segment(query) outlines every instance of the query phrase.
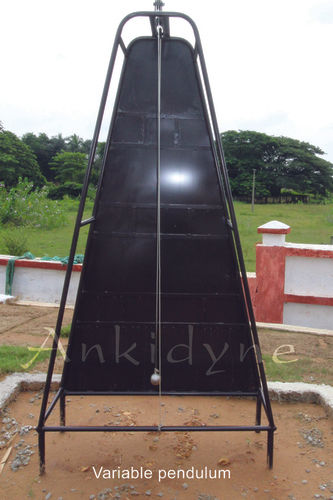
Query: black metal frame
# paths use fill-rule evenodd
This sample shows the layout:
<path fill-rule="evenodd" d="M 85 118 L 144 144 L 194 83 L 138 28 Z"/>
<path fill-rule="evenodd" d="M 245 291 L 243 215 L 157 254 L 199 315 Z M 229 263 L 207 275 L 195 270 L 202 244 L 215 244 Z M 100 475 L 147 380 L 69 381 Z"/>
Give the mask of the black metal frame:
<path fill-rule="evenodd" d="M 104 432 L 108 431 L 119 432 L 184 431 L 188 432 L 209 431 L 267 431 L 267 462 L 271 469 L 273 465 L 273 443 L 275 427 L 263 364 L 259 346 L 259 341 L 249 288 L 236 220 L 224 154 L 219 133 L 207 71 L 198 30 L 192 19 L 183 13 L 171 12 L 164 12 L 158 10 L 154 12 L 145 11 L 131 13 L 123 19 L 117 30 L 108 68 L 92 142 L 75 226 L 59 309 L 55 332 L 38 424 L 36 428 L 39 438 L 40 474 L 45 471 L 45 433 L 69 431 L 74 432 Z M 256 404 L 255 425 L 225 426 L 66 426 L 65 419 L 66 396 L 73 395 L 130 395 L 122 392 L 70 392 L 60 388 L 47 409 L 48 400 L 61 329 L 66 303 L 78 238 L 81 227 L 92 223 L 95 219 L 95 207 L 91 218 L 82 220 L 88 188 L 108 95 L 109 88 L 119 47 L 126 57 L 126 47 L 121 36 L 123 28 L 127 22 L 138 17 L 147 17 L 151 22 L 152 36 L 156 36 L 157 21 L 163 28 L 165 37 L 169 37 L 169 18 L 181 18 L 188 22 L 192 27 L 195 39 L 194 53 L 196 57 L 199 80 L 206 97 L 206 119 L 210 126 L 209 131 L 211 144 L 215 160 L 220 188 L 224 194 L 222 198 L 229 217 L 228 223 L 233 233 L 235 254 L 238 261 L 243 287 L 252 338 L 252 345 L 255 349 L 258 371 L 257 375 L 259 391 L 255 392 L 191 392 L 163 393 L 163 395 L 237 396 L 256 397 Z M 45 426 L 46 422 L 58 401 L 60 402 L 60 426 Z M 266 414 L 269 425 L 261 425 L 261 414 L 262 406 Z M 130 394 L 134 396 L 149 394 L 144 392 Z M 96 199 L 99 195 L 100 187 L 99 183 Z M 107 144 L 111 141 L 109 133 Z M 111 123 L 110 132 L 112 129 L 113 117 Z M 100 176 L 100 182 L 103 175 L 103 170 Z"/>

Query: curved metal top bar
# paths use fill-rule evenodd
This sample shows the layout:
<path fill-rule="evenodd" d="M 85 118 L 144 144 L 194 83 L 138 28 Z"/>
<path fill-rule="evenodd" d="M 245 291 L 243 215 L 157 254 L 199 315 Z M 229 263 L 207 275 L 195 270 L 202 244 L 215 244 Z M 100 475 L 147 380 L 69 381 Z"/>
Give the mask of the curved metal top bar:
<path fill-rule="evenodd" d="M 194 21 L 187 15 L 179 12 L 155 11 L 140 11 L 134 12 L 129 14 L 123 18 L 119 25 L 116 35 L 116 40 L 121 34 L 123 28 L 127 22 L 136 17 L 167 17 L 181 18 L 188 22 L 191 26 L 193 30 L 196 39 L 200 44 L 200 38 L 198 29 Z"/>

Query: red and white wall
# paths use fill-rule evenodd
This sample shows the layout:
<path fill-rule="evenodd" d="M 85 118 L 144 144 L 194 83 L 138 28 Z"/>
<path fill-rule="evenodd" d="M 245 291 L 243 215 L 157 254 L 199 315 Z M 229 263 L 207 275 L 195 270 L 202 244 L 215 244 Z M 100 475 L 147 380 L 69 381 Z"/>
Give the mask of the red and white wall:
<path fill-rule="evenodd" d="M 55 305 L 60 303 L 61 295 L 65 276 L 66 266 L 58 262 L 52 261 L 20 259 L 15 261 L 15 268 L 12 286 L 12 293 L 18 300 L 36 302 L 46 303 Z M 73 266 L 73 271 L 69 290 L 67 304 L 74 305 L 75 301 L 82 265 L 78 264 Z M 6 267 L 11 256 L 5 255 L 0 255 L 0 294 L 5 294 L 6 274 Z"/>
<path fill-rule="evenodd" d="M 256 244 L 256 273 L 248 273 L 248 279 L 256 318 L 257 322 L 270 323 L 277 323 L 333 330 L 333 245 L 320 245 L 298 244 L 286 242 L 286 237 L 290 232 L 290 227 L 278 221 L 272 221 L 258 228 L 258 233 L 262 235 L 262 243 Z M 49 261 L 27 260 L 22 259 L 15 262 L 15 270 L 12 289 L 12 294 L 20 300 L 47 303 L 57 305 L 60 300 L 66 267 L 59 262 Z M 74 265 L 67 301 L 68 305 L 74 305 L 82 265 Z M 1 255 L 0 260 L 0 294 L 5 294 L 6 268 L 10 256 Z"/>
<path fill-rule="evenodd" d="M 258 233 L 262 234 L 262 243 L 256 245 L 256 275 L 255 292 L 252 296 L 257 321 L 268 323 L 280 323 L 324 329 L 333 329 L 333 245 L 318 245 L 286 243 L 286 235 L 290 233 L 290 227 L 278 221 L 272 221 L 258 228 Z"/>

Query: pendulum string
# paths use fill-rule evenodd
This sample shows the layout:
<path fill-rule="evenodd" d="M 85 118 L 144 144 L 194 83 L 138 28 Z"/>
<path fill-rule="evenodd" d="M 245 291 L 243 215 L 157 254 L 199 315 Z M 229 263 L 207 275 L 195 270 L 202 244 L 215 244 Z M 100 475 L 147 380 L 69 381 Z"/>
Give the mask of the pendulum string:
<path fill-rule="evenodd" d="M 161 54 L 162 42 L 161 38 L 162 34 L 162 28 L 159 24 L 157 27 L 157 211 L 156 234 L 156 291 L 155 314 L 155 364 L 154 373 L 151 378 L 151 382 L 155 385 L 159 385 L 159 430 L 162 425 L 162 406 L 161 401 L 162 391 L 161 380 L 162 376 L 161 369 L 161 288 L 161 208 L 160 185 L 161 157 Z"/>
<path fill-rule="evenodd" d="M 158 78 L 158 93 L 157 116 L 157 148 L 158 152 L 157 163 L 158 177 L 157 182 L 158 186 L 157 193 L 157 238 L 158 268 L 158 292 L 157 296 L 158 298 L 157 302 L 158 324 L 157 336 L 158 340 L 158 363 L 160 380 L 159 381 L 159 413 L 160 417 L 159 428 L 162 424 L 162 408 L 161 404 L 162 388 L 161 354 L 161 278 L 161 223 L 160 225 L 161 217 L 160 176 L 161 166 L 161 55 L 162 41 L 161 37 L 162 33 L 162 27 L 159 25 L 157 29 L 158 55 L 158 66 L 157 70 Z"/>

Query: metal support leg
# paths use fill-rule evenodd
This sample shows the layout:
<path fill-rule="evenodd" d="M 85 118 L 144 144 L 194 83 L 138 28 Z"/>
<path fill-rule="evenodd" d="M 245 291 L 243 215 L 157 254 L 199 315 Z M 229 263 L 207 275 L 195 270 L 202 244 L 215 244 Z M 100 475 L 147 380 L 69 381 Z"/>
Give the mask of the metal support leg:
<path fill-rule="evenodd" d="M 270 469 L 272 469 L 273 465 L 273 455 L 274 435 L 274 430 L 270 430 L 269 432 L 268 430 L 267 445 L 267 462 Z"/>
<path fill-rule="evenodd" d="M 66 404 L 65 399 L 65 395 L 62 393 L 60 397 L 60 424 L 61 426 L 65 426 L 65 406 Z"/>
<path fill-rule="evenodd" d="M 261 425 L 261 409 L 262 405 L 261 396 L 259 393 L 256 400 L 256 414 L 255 425 Z M 256 430 L 255 432 L 260 434 L 260 430 Z"/>
<path fill-rule="evenodd" d="M 45 471 L 45 432 L 42 430 L 38 430 L 38 436 L 39 456 L 39 468 L 40 466 L 39 475 L 43 475 Z"/>

